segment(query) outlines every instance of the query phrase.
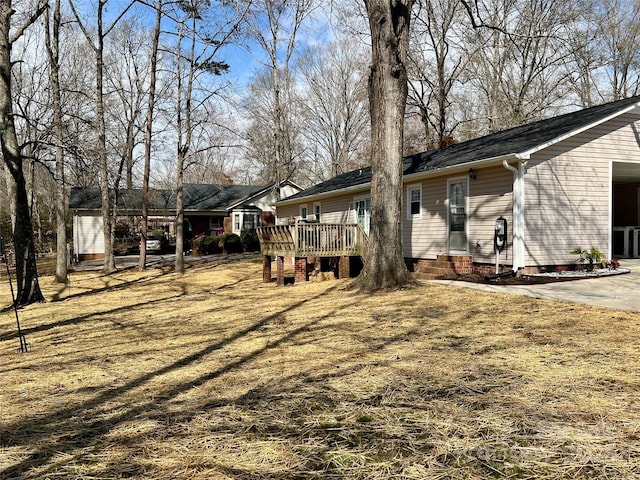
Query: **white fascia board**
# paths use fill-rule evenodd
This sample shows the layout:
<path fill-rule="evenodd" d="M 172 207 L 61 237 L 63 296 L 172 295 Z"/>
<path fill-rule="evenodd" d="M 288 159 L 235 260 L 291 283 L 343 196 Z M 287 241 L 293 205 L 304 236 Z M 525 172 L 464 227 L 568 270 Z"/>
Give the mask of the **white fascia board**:
<path fill-rule="evenodd" d="M 531 155 L 542 150 L 581 133 L 607 122 L 617 117 L 632 111 L 640 107 L 640 103 L 635 103 L 615 113 L 587 125 L 559 136 L 551 140 L 519 154 L 518 153 L 518 158 L 523 159 L 529 159 Z"/>

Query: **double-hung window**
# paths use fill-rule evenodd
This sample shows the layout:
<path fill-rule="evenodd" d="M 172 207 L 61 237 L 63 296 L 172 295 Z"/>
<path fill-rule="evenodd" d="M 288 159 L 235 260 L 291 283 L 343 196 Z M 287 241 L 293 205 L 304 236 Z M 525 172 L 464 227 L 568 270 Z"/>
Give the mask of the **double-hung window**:
<path fill-rule="evenodd" d="M 407 187 L 407 220 L 417 219 L 421 218 L 422 210 L 422 185 L 411 185 Z"/>

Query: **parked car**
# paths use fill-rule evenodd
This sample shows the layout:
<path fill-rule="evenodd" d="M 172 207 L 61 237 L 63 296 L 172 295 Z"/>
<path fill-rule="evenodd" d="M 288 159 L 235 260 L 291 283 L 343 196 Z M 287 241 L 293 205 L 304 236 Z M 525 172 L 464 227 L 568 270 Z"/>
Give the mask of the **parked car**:
<path fill-rule="evenodd" d="M 167 250 L 168 242 L 165 236 L 155 235 L 152 234 L 147 238 L 146 243 L 146 251 L 149 253 L 163 253 Z"/>

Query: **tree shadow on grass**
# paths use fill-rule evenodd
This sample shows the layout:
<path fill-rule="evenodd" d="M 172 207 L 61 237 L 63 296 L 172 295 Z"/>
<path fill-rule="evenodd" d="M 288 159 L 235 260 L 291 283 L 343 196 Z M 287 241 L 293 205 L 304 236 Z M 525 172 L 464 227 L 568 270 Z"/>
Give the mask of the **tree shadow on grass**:
<path fill-rule="evenodd" d="M 156 304 L 160 305 L 166 302 L 172 302 L 189 294 L 184 290 L 180 293 L 169 297 L 165 297 L 154 300 L 149 300 L 110 309 L 64 320 L 40 325 L 36 327 L 24 328 L 21 329 L 23 335 L 28 335 L 33 333 L 45 331 L 64 326 L 78 325 L 84 322 L 104 316 L 106 321 L 112 321 L 109 316 L 116 313 L 135 310 L 137 308 Z M 140 282 L 132 281 L 122 285 L 111 287 L 96 289 L 76 295 L 79 296 L 85 296 L 98 293 L 128 288 L 132 285 L 139 285 L 145 282 Z M 206 291 L 222 291 L 250 280 L 249 276 L 218 287 L 213 287 Z M 0 341 L 4 341 L 18 338 L 17 331 L 10 332 L 0 333 Z"/>
<path fill-rule="evenodd" d="M 104 391 L 82 404 L 58 409 L 45 415 L 36 415 L 26 418 L 15 424 L 7 424 L 3 426 L 5 440 L 0 443 L 2 447 L 37 445 L 36 450 L 23 460 L 0 471 L 0 478 L 16 478 L 29 470 L 44 467 L 54 458 L 93 445 L 99 438 L 125 422 L 132 420 L 183 393 L 189 391 L 240 367 L 268 350 L 279 346 L 322 320 L 324 316 L 306 323 L 269 342 L 265 345 L 198 378 L 183 382 L 155 394 L 154 398 L 132 406 L 113 416 L 96 420 L 82 421 L 91 418 L 104 416 L 104 412 L 97 410 L 132 390 L 141 386 L 155 378 L 188 366 L 275 321 L 283 315 L 325 295 L 339 287 L 333 286 L 321 292 L 286 307 L 237 332 L 230 336 L 166 366 L 138 377 L 120 386 Z M 73 429 L 72 433 L 56 437 L 53 433 L 68 432 Z M 79 323 L 83 318 L 71 320 Z"/>

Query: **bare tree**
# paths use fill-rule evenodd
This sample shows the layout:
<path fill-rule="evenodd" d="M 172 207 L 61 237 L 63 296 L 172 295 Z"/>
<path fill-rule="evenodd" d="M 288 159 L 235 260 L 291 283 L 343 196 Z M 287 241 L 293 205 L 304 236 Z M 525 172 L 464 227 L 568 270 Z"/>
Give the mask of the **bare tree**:
<path fill-rule="evenodd" d="M 209 11 L 210 3 L 205 0 L 191 0 L 177 3 L 174 17 L 177 21 L 174 44 L 176 85 L 175 94 L 175 124 L 177 140 L 176 179 L 176 245 L 175 272 L 184 273 L 184 195 L 183 190 L 184 172 L 188 158 L 202 150 L 211 149 L 211 144 L 198 145 L 198 134 L 206 126 L 209 119 L 207 107 L 214 96 L 220 94 L 220 90 L 209 81 L 211 76 L 220 75 L 228 70 L 228 65 L 218 59 L 221 49 L 235 34 L 247 11 L 225 8 L 224 4 L 218 5 L 214 12 Z"/>
<path fill-rule="evenodd" d="M 316 176 L 310 175 L 312 183 L 324 180 L 329 176 L 335 176 L 362 165 L 363 159 L 367 157 L 365 149 L 368 144 L 368 127 L 369 119 L 367 107 L 366 76 L 364 72 L 363 49 L 349 39 L 344 38 L 325 46 L 307 51 L 298 62 L 298 68 L 305 86 L 301 98 L 303 133 L 309 144 L 318 148 L 308 148 L 312 159 L 319 157 L 324 159 L 320 168 L 312 169 Z"/>
<path fill-rule="evenodd" d="M 96 15 L 95 36 L 82 20 L 75 6 L 74 1 L 68 0 L 76 20 L 82 31 L 87 42 L 91 47 L 95 56 L 95 71 L 96 75 L 95 92 L 96 128 L 97 137 L 96 154 L 99 166 L 99 181 L 101 193 L 103 227 L 104 249 L 104 256 L 103 273 L 112 273 L 115 269 L 115 262 L 113 250 L 113 241 L 114 235 L 110 192 L 109 165 L 108 158 L 105 110 L 104 77 L 104 70 L 105 39 L 133 4 L 133 2 L 127 4 L 117 17 L 106 27 L 103 20 L 106 6 L 109 0 L 98 0 L 96 7 Z"/>
<path fill-rule="evenodd" d="M 157 0 L 155 8 L 155 24 L 153 29 L 150 53 L 149 84 L 145 129 L 144 148 L 144 159 L 142 193 L 142 215 L 140 251 L 139 263 L 138 267 L 142 272 L 146 265 L 146 250 L 147 230 L 149 206 L 149 188 L 152 145 L 154 118 L 154 112 L 156 101 L 156 91 L 159 45 L 161 30 L 161 22 L 163 14 L 163 0 Z"/>
<path fill-rule="evenodd" d="M 407 82 L 407 60 L 412 0 L 365 0 L 371 35 L 372 52 L 371 69 L 369 79 L 369 95 L 372 135 L 371 178 L 371 226 L 369 242 L 365 254 L 363 271 L 356 281 L 358 288 L 364 292 L 390 288 L 398 288 L 411 282 L 411 276 L 404 262 L 401 223 L 401 205 L 403 186 L 402 160 L 403 150 L 404 117 L 408 91 Z"/>
<path fill-rule="evenodd" d="M 465 45 L 472 47 L 469 54 L 474 56 L 468 72 L 471 89 L 479 93 L 484 103 L 486 124 L 477 134 L 495 131 L 543 118 L 553 112 L 563 101 L 567 94 L 570 74 L 565 68 L 567 58 L 575 47 L 568 41 L 573 25 L 581 21 L 580 12 L 572 2 L 555 2 L 551 0 L 492 0 L 472 3 L 461 0 L 471 15 L 475 28 L 469 32 Z M 474 22 L 480 18 L 481 28 Z"/>
<path fill-rule="evenodd" d="M 625 0 L 605 0 L 597 11 L 599 20 L 598 21 L 600 28 L 598 37 L 601 41 L 603 56 L 608 59 L 607 76 L 611 100 L 616 100 L 639 94 L 640 88 L 640 5 L 637 1 Z"/>
<path fill-rule="evenodd" d="M 34 241 L 23 163 L 22 147 L 18 142 L 15 125 L 12 98 L 12 58 L 11 54 L 13 45 L 30 25 L 40 16 L 46 7 L 46 4 L 39 4 L 37 10 L 11 33 L 12 17 L 15 13 L 10 0 L 0 2 L 0 140 L 4 162 L 14 184 L 15 207 L 14 243 L 16 259 L 16 270 L 17 290 L 16 303 L 21 306 L 43 300 L 38 281 Z"/>
<path fill-rule="evenodd" d="M 416 111 L 424 129 L 424 140 L 423 149 L 440 145 L 445 137 L 452 136 L 457 124 L 454 115 L 452 92 L 461 85 L 461 77 L 467 65 L 469 57 L 460 46 L 462 38 L 460 25 L 464 19 L 462 13 L 463 7 L 458 0 L 425 0 L 419 3 L 419 8 L 414 16 L 409 55 L 409 93 L 408 104 L 411 110 Z"/>
<path fill-rule="evenodd" d="M 65 184 L 63 139 L 64 134 L 61 87 L 60 82 L 60 43 L 61 9 L 60 0 L 55 0 L 52 10 L 53 15 L 47 10 L 45 26 L 46 36 L 46 45 L 49 62 L 49 81 L 51 94 L 53 138 L 55 147 L 55 169 L 56 191 L 55 205 L 57 249 L 55 281 L 59 283 L 65 283 L 67 279 L 67 254 L 66 213 L 68 202 L 68 191 Z"/>
<path fill-rule="evenodd" d="M 108 97 L 114 97 L 107 105 L 106 111 L 110 142 L 110 150 L 117 152 L 119 157 L 118 178 L 123 177 L 127 189 L 133 188 L 133 170 L 135 162 L 135 150 L 141 141 L 141 134 L 144 128 L 142 113 L 147 96 L 149 69 L 147 36 L 149 32 L 141 23 L 130 18 L 123 20 L 110 37 L 105 56 Z"/>
<path fill-rule="evenodd" d="M 298 42 L 298 35 L 305 21 L 312 13 L 316 5 L 315 0 L 254 0 L 252 5 L 248 32 L 251 39 L 256 42 L 266 57 L 260 60 L 266 75 L 259 81 L 270 87 L 271 94 L 269 115 L 271 124 L 269 130 L 263 130 L 258 136 L 254 133 L 250 140 L 260 137 L 272 137 L 274 141 L 267 144 L 272 146 L 272 154 L 263 155 L 274 158 L 267 165 L 265 180 L 276 183 L 294 176 L 296 155 L 294 144 L 294 119 L 292 108 L 295 103 L 293 99 L 291 66 Z M 258 125 L 254 125 L 258 128 L 263 129 Z"/>

